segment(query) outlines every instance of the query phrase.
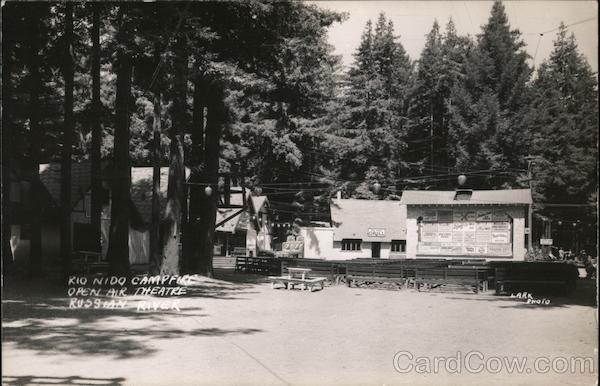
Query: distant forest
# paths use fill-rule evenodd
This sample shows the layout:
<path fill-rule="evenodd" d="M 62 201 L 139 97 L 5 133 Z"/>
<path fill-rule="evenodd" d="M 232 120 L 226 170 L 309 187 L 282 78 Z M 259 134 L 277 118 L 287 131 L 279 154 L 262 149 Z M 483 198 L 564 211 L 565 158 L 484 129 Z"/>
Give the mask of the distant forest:
<path fill-rule="evenodd" d="M 153 200 L 153 271 L 165 273 L 184 271 L 210 274 L 217 199 L 204 193 L 207 185 L 218 187 L 220 176 L 229 172 L 234 181 L 268 197 L 281 220 L 326 220 L 329 200 L 339 190 L 344 197 L 371 199 L 398 199 L 404 189 L 455 189 L 457 175 L 467 175 L 467 186 L 474 189 L 533 188 L 536 213 L 553 221 L 581 221 L 595 234 L 597 193 L 598 97 L 597 76 L 578 49 L 575 38 L 564 25 L 557 26 L 553 52 L 535 69 L 531 67 L 519 31 L 512 30 L 501 1 L 494 2 L 489 19 L 477 36 L 459 36 L 452 19 L 433 23 L 420 58 L 409 58 L 385 13 L 366 25 L 351 68 L 345 73 L 327 40 L 327 27 L 344 21 L 344 15 L 299 2 L 24 2 L 6 1 L 2 9 L 2 161 L 6 171 L 19 165 L 35 180 L 41 163 L 60 162 L 62 167 L 63 230 L 67 228 L 71 163 L 90 161 L 93 176 L 99 176 L 106 160 L 111 166 L 112 220 L 108 255 L 112 273 L 127 272 L 127 232 L 131 166 L 170 166 L 168 196 L 164 208 Z M 93 219 L 99 225 L 101 186 L 98 177 L 92 185 Z M 67 229 L 61 235 L 65 254 L 70 240 Z M 192 171 L 186 184 L 184 167 Z M 40 252 L 32 241 L 32 255 Z"/>

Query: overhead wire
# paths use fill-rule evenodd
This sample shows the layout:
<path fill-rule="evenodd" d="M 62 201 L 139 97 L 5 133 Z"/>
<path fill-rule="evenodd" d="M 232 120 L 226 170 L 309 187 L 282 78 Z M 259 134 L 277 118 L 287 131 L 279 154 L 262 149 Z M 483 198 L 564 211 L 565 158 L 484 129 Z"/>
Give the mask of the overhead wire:
<path fill-rule="evenodd" d="M 555 28 L 545 31 L 534 34 L 538 34 L 538 40 L 533 58 L 533 65 L 535 66 L 536 59 L 538 51 L 539 46 L 542 38 L 545 34 L 556 31 L 560 29 L 560 26 Z M 572 23 L 568 24 L 569 25 L 564 25 L 565 28 L 581 24 L 594 20 L 598 18 L 599 17 L 595 16 Z"/>

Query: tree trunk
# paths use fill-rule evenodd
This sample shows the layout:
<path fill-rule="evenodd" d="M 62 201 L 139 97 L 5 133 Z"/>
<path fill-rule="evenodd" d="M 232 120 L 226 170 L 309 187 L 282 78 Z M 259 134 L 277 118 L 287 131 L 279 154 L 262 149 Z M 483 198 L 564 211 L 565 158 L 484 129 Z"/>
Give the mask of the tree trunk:
<path fill-rule="evenodd" d="M 172 112 L 172 124 L 169 135 L 171 140 L 170 151 L 170 158 L 166 207 L 162 225 L 162 242 L 163 250 L 160 275 L 175 275 L 179 274 L 181 266 L 180 258 L 181 230 L 185 199 L 184 194 L 185 173 L 184 162 L 183 135 L 186 123 L 187 105 L 187 68 L 188 58 L 185 37 L 179 36 L 174 48 L 175 53 L 174 66 L 175 75 L 174 86 L 174 94 Z"/>
<path fill-rule="evenodd" d="M 204 195 L 205 199 L 202 200 L 200 214 L 200 228 L 201 246 L 197 260 L 199 264 L 199 273 L 211 277 L 213 276 L 213 268 L 212 263 L 214 248 L 214 239 L 216 215 L 218 195 L 218 181 L 220 142 L 223 125 L 225 121 L 226 116 L 223 85 L 215 81 L 210 84 L 208 92 L 207 105 L 207 119 L 205 141 L 205 154 L 206 164 L 204 176 L 205 181 L 210 184 L 213 193 L 209 196 Z"/>
<path fill-rule="evenodd" d="M 153 157 L 153 177 L 152 200 L 152 213 L 150 235 L 150 265 L 149 270 L 151 274 L 155 275 L 159 273 L 161 260 L 160 237 L 160 187 L 161 151 L 161 93 L 158 89 L 154 92 L 153 99 L 153 141 L 152 145 Z"/>
<path fill-rule="evenodd" d="M 111 192 L 111 220 L 109 236 L 109 245 L 107 254 L 110 273 L 114 275 L 129 275 L 129 248 L 128 244 L 131 201 L 130 195 L 131 173 L 129 154 L 129 112 L 128 105 L 130 97 L 132 68 L 131 59 L 127 53 L 119 53 L 117 61 L 117 85 L 115 106 L 116 110 L 116 120 L 114 140 L 114 159 L 113 172 L 111 178 L 112 183 Z"/>
<path fill-rule="evenodd" d="M 163 87 L 162 78 L 163 74 L 162 71 L 161 48 L 160 43 L 156 42 L 154 46 L 154 60 L 156 68 L 150 83 L 150 90 L 153 94 L 153 135 L 152 146 L 153 168 L 152 202 L 150 231 L 149 272 L 154 275 L 159 274 L 161 266 L 161 256 L 162 252 L 161 243 L 161 209 L 160 198 L 161 176 L 162 150 L 161 149 L 162 113 L 161 88 Z"/>
<path fill-rule="evenodd" d="M 192 168 L 190 179 L 190 189 L 189 218 L 186 239 L 187 243 L 184 246 L 184 260 L 186 263 L 186 273 L 196 273 L 198 269 L 198 258 L 199 254 L 194 251 L 200 251 L 202 244 L 200 234 L 201 234 L 199 221 L 201 213 L 200 209 L 204 194 L 204 188 L 200 184 L 203 178 L 204 158 L 205 105 L 206 105 L 205 96 L 206 89 L 201 79 L 195 79 L 194 84 L 192 128 L 192 143 L 191 162 Z"/>
<path fill-rule="evenodd" d="M 65 27 L 63 61 L 63 72 L 65 87 L 64 112 L 64 122 L 63 143 L 61 155 L 61 234 L 61 247 L 60 252 L 62 264 L 62 275 L 63 279 L 67 278 L 70 272 L 71 238 L 71 162 L 73 137 L 74 131 L 73 108 L 73 86 L 74 80 L 73 59 L 73 3 L 68 1 L 65 5 Z"/>
<path fill-rule="evenodd" d="M 41 221 L 41 207 L 39 197 L 40 188 L 41 183 L 39 177 L 39 166 L 41 159 L 42 134 L 40 125 L 39 108 L 39 96 L 41 85 L 41 80 L 39 68 L 41 59 L 39 54 L 42 31 L 43 20 L 42 11 L 43 4 L 36 4 L 32 12 L 31 34 L 28 63 L 30 75 L 30 97 L 28 110 L 30 134 L 30 168 L 29 172 L 30 176 L 30 203 L 31 235 L 30 246 L 29 275 L 36 276 L 41 274 L 42 262 Z"/>
<path fill-rule="evenodd" d="M 10 175 L 10 158 L 6 152 L 5 147 L 2 150 L 2 174 L 3 176 L 2 191 L 2 270 L 3 274 L 12 273 L 13 260 L 12 249 L 10 244 L 11 234 L 11 225 L 14 221 L 11 213 L 10 194 L 10 187 L 13 182 L 13 180 Z M 2 110 L 5 112 L 4 117 L 4 128 L 6 134 L 7 123 L 6 110 Z M 2 140 L 3 146 L 6 139 Z M 16 180 L 14 183 L 18 183 Z"/>
<path fill-rule="evenodd" d="M 2 95 L 2 139 L 1 143 L 2 149 L 2 244 L 2 271 L 4 275 L 12 273 L 13 259 L 12 251 L 10 243 L 11 233 L 11 224 L 15 222 L 10 196 L 11 184 L 15 184 L 19 183 L 11 174 L 11 163 L 14 152 L 11 146 L 15 137 L 15 129 L 12 118 L 13 108 L 12 100 L 13 94 L 11 74 L 14 72 L 13 63 L 12 52 L 14 45 L 14 38 L 7 39 L 7 34 L 3 35 L 2 50 Z M 8 9 L 4 8 L 5 16 Z"/>
<path fill-rule="evenodd" d="M 101 144 L 102 140 L 101 121 L 100 79 L 100 9 L 98 3 L 93 3 L 92 48 L 92 109 L 93 113 L 92 126 L 91 155 L 91 221 L 94 241 L 96 251 L 101 252 L 101 217 L 103 198 L 101 161 Z"/>

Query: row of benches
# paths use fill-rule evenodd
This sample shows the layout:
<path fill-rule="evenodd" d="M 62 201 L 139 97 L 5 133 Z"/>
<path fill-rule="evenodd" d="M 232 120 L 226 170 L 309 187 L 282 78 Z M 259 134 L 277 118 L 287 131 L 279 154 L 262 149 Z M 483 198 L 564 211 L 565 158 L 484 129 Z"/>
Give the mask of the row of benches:
<path fill-rule="evenodd" d="M 406 288 L 411 286 L 419 291 L 426 287 L 431 288 L 444 285 L 457 285 L 471 287 L 477 292 L 481 290 L 487 291 L 489 281 L 493 280 L 493 270 L 486 266 L 474 265 L 466 265 L 455 262 L 443 260 L 403 260 L 405 261 L 375 264 L 363 263 L 348 264 L 347 269 L 346 280 L 348 287 L 355 283 L 396 283 Z"/>
<path fill-rule="evenodd" d="M 496 295 L 505 294 L 513 292 L 530 291 L 534 288 L 539 291 L 567 294 L 575 290 L 576 284 L 579 274 L 576 264 L 561 262 L 495 262 L 490 265 L 494 268 L 496 279 Z"/>
<path fill-rule="evenodd" d="M 463 265 L 464 261 L 430 260 L 379 260 L 331 261 L 300 259 L 275 259 L 238 257 L 236 263 L 236 271 L 273 275 L 280 275 L 289 267 L 311 268 L 311 275 L 322 277 L 335 284 L 345 281 L 348 286 L 357 283 L 397 283 L 402 286 L 407 287 L 412 286 L 419 290 L 426 286 L 430 287 L 447 284 L 456 284 L 473 286 L 477 292 L 480 288 L 487 291 L 489 281 L 493 279 L 493 271 L 489 267 L 474 265 Z"/>
<path fill-rule="evenodd" d="M 556 290 L 560 292 L 568 292 L 574 289 L 577 277 L 577 267 L 562 263 L 518 262 L 487 262 L 483 261 L 427 259 L 330 261 L 303 259 L 267 259 L 249 258 L 257 260 L 240 262 L 238 257 L 237 269 L 249 272 L 257 265 L 262 268 L 254 268 L 254 272 L 272 275 L 280 275 L 288 267 L 299 267 L 310 268 L 312 275 L 323 277 L 335 284 L 345 281 L 348 286 L 364 283 L 395 283 L 401 286 L 414 288 L 418 290 L 446 285 L 458 285 L 472 288 L 476 292 L 481 290 L 486 291 L 493 287 L 498 295 L 520 290 Z"/>

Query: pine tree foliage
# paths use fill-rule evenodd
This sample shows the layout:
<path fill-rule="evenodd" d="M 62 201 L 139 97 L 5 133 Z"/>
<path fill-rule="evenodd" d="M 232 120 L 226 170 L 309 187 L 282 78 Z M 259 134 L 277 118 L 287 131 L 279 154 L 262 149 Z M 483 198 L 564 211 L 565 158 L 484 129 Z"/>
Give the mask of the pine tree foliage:
<path fill-rule="evenodd" d="M 521 127 L 523 108 L 528 102 L 527 97 L 531 70 L 527 63 L 528 54 L 523 50 L 524 45 L 518 30 L 511 30 L 503 4 L 499 1 L 495 1 L 487 24 L 482 27 L 482 33 L 478 35 L 474 49 L 470 50 L 465 63 L 464 81 L 453 89 L 451 100 L 452 104 L 452 116 L 449 123 L 449 135 L 454 143 L 450 156 L 456 159 L 456 170 L 483 170 L 492 172 L 472 181 L 474 187 L 509 186 L 516 182 L 514 176 L 502 172 L 525 167 L 523 157 L 529 152 L 525 132 Z"/>
<path fill-rule="evenodd" d="M 439 23 L 435 21 L 428 35 L 415 72 L 411 92 L 410 115 L 411 123 L 407 135 L 407 141 L 409 148 L 406 154 L 406 160 L 412 162 L 414 172 L 424 175 L 435 174 L 443 170 L 453 171 L 455 164 L 454 159 L 449 156 L 453 143 L 449 138 L 448 128 L 451 117 L 450 110 L 452 103 L 453 92 L 461 83 L 464 79 L 466 57 L 473 46 L 469 39 L 457 35 L 454 23 L 450 18 L 443 35 L 440 30 Z"/>
<path fill-rule="evenodd" d="M 62 152 L 66 94 L 63 68 L 65 45 L 70 40 L 73 70 L 72 159 L 74 163 L 91 159 L 92 128 L 100 132 L 101 159 L 119 167 L 177 164 L 178 178 L 171 182 L 171 209 L 182 211 L 172 219 L 169 233 L 190 226 L 192 249 L 199 252 L 182 262 L 178 247 L 172 242 L 170 267 L 210 274 L 216 201 L 203 196 L 202 182 L 219 189 L 219 173 L 232 173 L 235 182 L 269 195 L 272 216 L 282 222 L 328 220 L 329 199 L 340 189 L 347 198 L 397 199 L 403 189 L 452 189 L 457 174 L 466 173 L 471 188 L 493 189 L 528 186 L 526 155 L 535 156 L 532 185 L 537 203 L 573 203 L 585 209 L 566 211 L 547 205 L 541 212 L 553 218 L 593 219 L 596 194 L 598 113 L 597 78 L 564 25 L 559 28 L 552 55 L 540 65 L 533 79 L 521 34 L 511 27 L 502 2 L 494 2 L 489 19 L 475 38 L 459 35 L 452 20 L 443 27 L 436 21 L 425 38 L 424 49 L 414 62 L 407 54 L 391 20 L 383 13 L 365 25 L 352 65 L 346 72 L 328 42 L 327 29 L 346 17 L 300 1 L 266 2 L 255 0 L 245 2 L 105 3 L 73 3 L 73 36 L 65 36 L 65 3 L 6 3 L 3 7 L 3 97 L 2 166 L 22 164 L 32 174 L 36 163 L 58 162 Z M 93 9 L 100 11 L 99 127 L 92 97 Z M 124 255 L 128 218 L 118 218 L 121 235 L 116 255 Z M 181 166 L 190 168 L 190 217 L 187 213 L 187 193 Z M 128 185 L 124 178 L 118 190 L 121 208 L 127 208 Z M 156 199 L 154 213 L 165 220 L 166 206 Z M 127 272 L 127 262 L 119 260 L 113 272 Z M 122 78 L 131 70 L 131 85 Z M 125 57 L 129 68 L 121 66 Z M 8 205 L 4 188 L 4 208 Z"/>
<path fill-rule="evenodd" d="M 533 97 L 526 118 L 526 123 L 530 130 L 531 152 L 536 158 L 534 166 L 535 188 L 536 200 L 540 202 L 592 204 L 597 201 L 597 168 L 598 114 L 597 79 L 587 61 L 579 51 L 573 34 L 569 35 L 565 26 L 561 24 L 554 43 L 554 48 L 548 60 L 544 61 L 537 70 L 537 76 L 533 83 Z M 543 210 L 548 216 L 564 215 L 566 211 L 550 207 Z M 593 216 L 592 206 L 589 211 L 577 211 L 579 216 Z"/>
<path fill-rule="evenodd" d="M 343 110 L 339 128 L 333 140 L 341 144 L 338 165 L 338 173 L 341 178 L 350 182 L 341 186 L 348 194 L 360 197 L 372 197 L 378 195 L 371 192 L 370 187 L 376 180 L 385 187 L 385 195 L 396 191 L 395 179 L 402 174 L 403 166 L 401 152 L 405 150 L 404 135 L 407 117 L 408 86 L 412 69 L 412 64 L 402 45 L 398 42 L 394 34 L 393 23 L 381 13 L 373 29 L 371 20 L 367 23 L 357 50 L 353 67 L 349 71 L 343 93 Z"/>

